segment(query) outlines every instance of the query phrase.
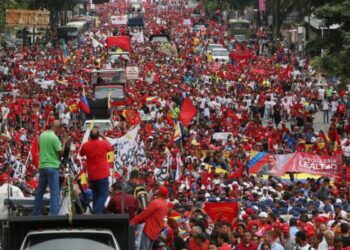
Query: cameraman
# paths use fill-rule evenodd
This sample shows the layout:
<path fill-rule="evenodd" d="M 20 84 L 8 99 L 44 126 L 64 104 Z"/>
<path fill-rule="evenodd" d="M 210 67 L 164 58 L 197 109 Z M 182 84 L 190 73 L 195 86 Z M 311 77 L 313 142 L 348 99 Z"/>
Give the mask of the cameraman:
<path fill-rule="evenodd" d="M 65 135 L 62 140 L 62 145 L 58 137 L 61 130 L 61 126 L 60 121 L 56 120 L 50 125 L 48 130 L 44 131 L 39 138 L 40 155 L 39 170 L 39 180 L 38 187 L 36 191 L 34 208 L 33 215 L 41 215 L 42 202 L 44 193 L 48 185 L 50 188 L 50 206 L 49 215 L 58 215 L 59 209 L 59 167 L 61 163 L 59 158 L 63 155 L 66 144 L 69 138 Z"/>
<path fill-rule="evenodd" d="M 83 144 L 80 153 L 81 156 L 87 156 L 87 170 L 90 186 L 92 190 L 93 196 L 93 214 L 102 214 L 103 212 L 104 206 L 109 194 L 109 182 L 108 178 L 110 174 L 109 167 L 107 160 L 107 153 L 112 151 L 112 147 L 103 134 L 101 134 L 97 128 L 93 128 L 90 133 L 89 141 Z"/>

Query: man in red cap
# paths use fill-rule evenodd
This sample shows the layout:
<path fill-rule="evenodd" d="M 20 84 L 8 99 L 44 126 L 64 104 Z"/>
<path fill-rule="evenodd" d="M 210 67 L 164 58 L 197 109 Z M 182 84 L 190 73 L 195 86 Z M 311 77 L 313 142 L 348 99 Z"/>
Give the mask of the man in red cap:
<path fill-rule="evenodd" d="M 141 213 L 131 220 L 130 225 L 134 225 L 142 223 L 145 223 L 142 234 L 141 239 L 140 246 L 139 250 L 151 250 L 154 242 L 158 237 L 160 233 L 164 226 L 164 219 L 167 214 L 168 210 L 166 200 L 168 196 L 168 189 L 164 186 L 160 186 L 158 193 L 158 197 L 150 202 L 149 206 Z"/>

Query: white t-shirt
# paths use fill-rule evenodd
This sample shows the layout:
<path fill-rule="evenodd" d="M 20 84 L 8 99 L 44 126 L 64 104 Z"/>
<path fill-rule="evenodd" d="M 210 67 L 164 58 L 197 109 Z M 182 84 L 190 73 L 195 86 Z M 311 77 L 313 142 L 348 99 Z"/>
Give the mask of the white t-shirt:
<path fill-rule="evenodd" d="M 298 246 L 295 247 L 295 250 L 314 250 L 314 248 L 313 248 L 308 244 L 306 244 L 306 245 L 302 247 Z"/>
<path fill-rule="evenodd" d="M 60 118 L 63 125 L 69 125 L 70 118 L 71 120 L 70 114 L 68 111 L 65 115 L 64 113 L 60 115 Z"/>
<path fill-rule="evenodd" d="M 1 111 L 3 119 L 6 119 L 10 111 L 8 107 L 4 106 L 2 108 L 1 106 Z"/>
<path fill-rule="evenodd" d="M 318 88 L 319 99 L 323 99 L 324 98 L 325 90 L 324 88 L 320 88 L 319 90 Z"/>

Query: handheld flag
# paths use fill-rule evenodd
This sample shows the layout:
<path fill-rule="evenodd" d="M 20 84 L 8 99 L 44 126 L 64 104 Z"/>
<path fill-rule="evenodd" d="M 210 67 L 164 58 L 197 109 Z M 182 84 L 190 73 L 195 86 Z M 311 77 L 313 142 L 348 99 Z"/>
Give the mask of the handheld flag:
<path fill-rule="evenodd" d="M 175 124 L 174 131 L 175 129 L 174 134 L 174 139 L 173 137 L 174 142 L 178 142 L 182 139 L 183 135 L 183 127 L 181 123 L 182 122 L 178 122 Z"/>
<path fill-rule="evenodd" d="M 182 102 L 181 109 L 179 119 L 185 126 L 189 125 L 192 120 L 196 114 L 197 112 L 197 110 L 195 106 L 194 106 L 189 98 L 186 98 L 183 103 Z"/>
<path fill-rule="evenodd" d="M 38 115 L 36 115 L 35 120 L 35 133 L 33 141 L 31 147 L 31 153 L 32 161 L 36 168 L 40 167 L 39 166 L 39 151 L 38 134 Z"/>
<path fill-rule="evenodd" d="M 325 144 L 328 144 L 329 140 L 328 136 L 326 134 L 323 129 L 320 129 L 319 133 L 319 137 L 323 139 Z"/>
<path fill-rule="evenodd" d="M 91 110 L 90 112 L 90 108 L 86 97 L 84 93 L 80 96 L 80 100 L 79 105 L 80 109 L 84 111 L 86 114 L 90 114 Z"/>
<path fill-rule="evenodd" d="M 52 104 L 48 103 L 45 108 L 45 114 L 44 112 L 43 120 L 47 121 L 45 120 L 47 120 L 49 115 L 51 111 L 51 105 Z"/>

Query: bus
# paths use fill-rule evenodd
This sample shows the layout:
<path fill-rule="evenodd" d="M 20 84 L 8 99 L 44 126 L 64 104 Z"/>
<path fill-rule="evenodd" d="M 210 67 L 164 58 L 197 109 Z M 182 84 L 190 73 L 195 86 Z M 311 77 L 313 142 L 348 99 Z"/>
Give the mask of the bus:
<path fill-rule="evenodd" d="M 235 37 L 234 38 L 234 39 L 240 42 L 244 42 L 249 40 L 250 36 L 251 28 L 250 21 L 246 19 L 230 19 L 228 29 L 229 27 L 229 34 Z"/>

